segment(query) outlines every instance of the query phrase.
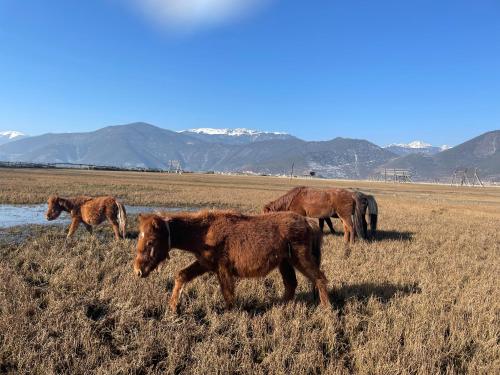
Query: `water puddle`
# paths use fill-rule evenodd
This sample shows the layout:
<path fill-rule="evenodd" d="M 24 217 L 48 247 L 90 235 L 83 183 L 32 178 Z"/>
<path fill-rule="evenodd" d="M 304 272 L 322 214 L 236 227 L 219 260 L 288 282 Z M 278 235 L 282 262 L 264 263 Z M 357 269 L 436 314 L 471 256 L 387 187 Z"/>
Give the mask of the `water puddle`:
<path fill-rule="evenodd" d="M 47 208 L 47 204 L 25 205 L 18 205 L 0 204 L 0 228 L 7 228 L 16 226 L 33 224 L 44 225 L 54 224 L 59 225 L 67 225 L 70 221 L 70 215 L 64 211 L 58 219 L 50 222 L 46 220 L 45 215 Z M 176 207 L 144 206 L 131 206 L 125 205 L 127 214 L 134 214 L 161 211 L 194 211 L 198 209 L 193 207 Z"/>

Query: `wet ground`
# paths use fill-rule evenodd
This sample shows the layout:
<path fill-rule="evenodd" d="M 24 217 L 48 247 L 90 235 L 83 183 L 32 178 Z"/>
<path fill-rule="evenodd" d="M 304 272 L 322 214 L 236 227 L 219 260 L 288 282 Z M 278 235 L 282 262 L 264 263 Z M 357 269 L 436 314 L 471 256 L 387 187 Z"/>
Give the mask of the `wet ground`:
<path fill-rule="evenodd" d="M 45 215 L 47 208 L 47 204 L 25 205 L 18 205 L 0 204 L 0 228 L 8 228 L 23 225 L 29 225 L 33 224 L 44 225 L 52 224 L 61 225 L 67 225 L 70 221 L 69 213 L 63 212 L 59 218 L 50 222 L 46 220 Z M 139 213 L 161 211 L 193 211 L 199 208 L 183 207 L 162 207 L 140 206 L 125 206 L 127 214 L 135 215 Z"/>

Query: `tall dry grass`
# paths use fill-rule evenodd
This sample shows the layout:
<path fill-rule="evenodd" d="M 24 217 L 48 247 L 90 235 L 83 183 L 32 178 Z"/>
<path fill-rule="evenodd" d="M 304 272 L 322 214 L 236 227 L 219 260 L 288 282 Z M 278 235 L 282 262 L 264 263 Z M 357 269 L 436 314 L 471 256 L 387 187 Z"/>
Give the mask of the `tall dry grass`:
<path fill-rule="evenodd" d="M 225 312 L 215 276 L 206 275 L 194 281 L 186 288 L 180 316 L 167 311 L 167 298 L 173 286 L 174 273 L 193 260 L 187 253 L 173 250 L 170 262 L 147 279 L 134 278 L 131 266 L 135 248 L 135 239 L 116 242 L 105 225 L 91 237 L 81 228 L 71 243 L 64 244 L 65 230 L 61 227 L 29 226 L 0 231 L 0 373 L 194 373 L 348 373 L 377 374 L 482 373 L 500 373 L 500 301 L 498 276 L 500 272 L 500 195 L 498 190 L 324 181 L 314 180 L 299 182 L 319 186 L 327 185 L 361 187 L 376 194 L 380 210 L 380 234 L 376 241 L 345 248 L 341 236 L 326 235 L 323 248 L 323 268 L 329 280 L 334 308 L 330 311 L 319 308 L 311 301 L 308 282 L 300 276 L 296 301 L 285 306 L 279 302 L 283 289 L 279 275 L 273 272 L 266 279 L 244 280 L 237 287 L 237 308 Z M 247 211 L 257 211 L 265 203 L 298 182 L 279 179 L 190 175 L 178 176 L 52 171 L 0 171 L 0 202 L 43 202 L 48 193 L 57 191 L 61 194 L 116 194 L 127 203 L 184 206 L 235 207 Z M 128 230 L 133 233 L 135 224 L 132 217 Z"/>

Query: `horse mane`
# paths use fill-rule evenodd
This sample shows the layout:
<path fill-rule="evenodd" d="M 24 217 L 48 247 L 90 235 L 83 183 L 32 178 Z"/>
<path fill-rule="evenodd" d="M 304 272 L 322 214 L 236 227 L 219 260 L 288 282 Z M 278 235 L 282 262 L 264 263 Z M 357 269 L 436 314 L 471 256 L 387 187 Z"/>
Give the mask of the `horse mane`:
<path fill-rule="evenodd" d="M 270 211 L 288 211 L 290 206 L 294 199 L 300 192 L 306 188 L 305 186 L 300 186 L 292 189 L 282 196 L 273 201 L 269 202 L 265 207 Z"/>
<path fill-rule="evenodd" d="M 65 198 L 57 196 L 57 199 L 60 205 L 70 212 L 72 209 L 77 208 L 81 206 L 85 203 L 95 198 L 87 196 L 78 196 L 69 198 Z"/>
<path fill-rule="evenodd" d="M 53 196 L 49 197 L 49 201 L 53 201 L 61 207 L 66 211 L 69 212 L 73 209 L 74 205 L 74 203 L 72 200 L 72 199 L 60 197 L 56 195 L 57 196 Z"/>

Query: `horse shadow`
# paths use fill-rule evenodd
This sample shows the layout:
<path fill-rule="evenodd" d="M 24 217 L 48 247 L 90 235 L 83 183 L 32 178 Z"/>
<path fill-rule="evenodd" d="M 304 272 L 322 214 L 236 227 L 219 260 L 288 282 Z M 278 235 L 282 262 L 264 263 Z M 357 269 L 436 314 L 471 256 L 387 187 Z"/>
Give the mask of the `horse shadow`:
<path fill-rule="evenodd" d="M 352 285 L 345 284 L 340 287 L 329 292 L 330 301 L 341 309 L 345 306 L 346 302 L 353 299 L 362 302 L 366 302 L 372 297 L 384 304 L 388 303 L 392 299 L 397 296 L 404 296 L 421 293 L 421 289 L 417 283 L 405 284 L 381 283 L 380 284 L 368 282 L 369 283 L 350 284 Z M 308 298 L 311 299 L 311 294 L 309 293 Z"/>
<path fill-rule="evenodd" d="M 329 230 L 324 230 L 323 232 L 323 236 L 341 237 L 345 236 L 344 235 L 343 231 L 341 230 L 336 229 L 334 233 L 333 233 Z"/>
<path fill-rule="evenodd" d="M 384 230 L 377 230 L 374 236 L 370 236 L 370 232 L 368 229 L 368 241 L 373 242 L 388 240 L 411 241 L 415 233 L 408 231 Z M 341 230 L 336 230 L 335 233 L 331 233 L 330 231 L 325 229 L 323 232 L 324 237 L 328 236 L 335 237 L 343 237 L 345 233 Z"/>
<path fill-rule="evenodd" d="M 406 231 L 384 230 L 377 230 L 375 234 L 375 235 L 370 238 L 369 237 L 369 241 L 374 242 L 389 240 L 407 241 L 408 242 L 412 240 L 414 236 L 415 232 Z"/>
<path fill-rule="evenodd" d="M 379 284 L 373 283 L 361 283 L 357 284 L 345 284 L 340 287 L 329 291 L 329 299 L 333 307 L 340 310 L 340 313 L 342 313 L 347 302 L 355 300 L 366 304 L 371 297 L 375 298 L 383 304 L 387 304 L 389 301 L 397 296 L 405 296 L 413 294 L 421 294 L 421 289 L 417 283 L 407 284 L 403 284 L 383 283 Z M 301 292 L 296 294 L 295 300 L 310 305 L 316 305 L 320 302 L 313 296 L 312 292 Z"/>
<path fill-rule="evenodd" d="M 329 299 L 335 309 L 338 309 L 342 315 L 345 306 L 348 301 L 355 300 L 366 304 L 370 298 L 374 297 L 383 304 L 387 304 L 389 301 L 397 296 L 405 296 L 413 294 L 421 294 L 421 289 L 417 283 L 408 284 L 378 283 L 360 283 L 358 284 L 342 285 L 341 287 L 329 291 Z M 280 299 L 276 299 L 271 301 L 260 303 L 249 303 L 240 305 L 240 309 L 247 312 L 251 317 L 259 316 L 263 314 L 274 306 L 285 303 Z M 293 301 L 305 304 L 309 306 L 318 306 L 319 300 L 313 296 L 311 291 L 304 291 L 296 294 Z"/>
<path fill-rule="evenodd" d="M 130 230 L 126 232 L 126 239 L 137 239 L 139 235 L 139 232 L 136 230 Z"/>

